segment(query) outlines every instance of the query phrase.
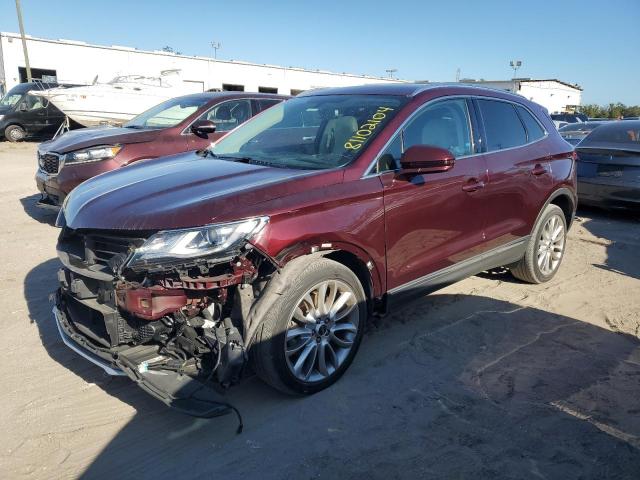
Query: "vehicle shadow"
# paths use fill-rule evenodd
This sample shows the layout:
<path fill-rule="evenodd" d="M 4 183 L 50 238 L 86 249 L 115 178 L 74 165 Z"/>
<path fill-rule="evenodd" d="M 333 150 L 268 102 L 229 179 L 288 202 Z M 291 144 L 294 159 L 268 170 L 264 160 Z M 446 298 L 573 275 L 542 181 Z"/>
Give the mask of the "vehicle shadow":
<path fill-rule="evenodd" d="M 372 322 L 356 360 L 341 381 L 312 397 L 294 398 L 281 395 L 254 378 L 230 391 L 228 398 L 244 415 L 245 432 L 235 435 L 236 420 L 232 415 L 209 420 L 191 418 L 171 411 L 123 378 L 106 379 L 98 368 L 81 360 L 61 343 L 43 294 L 47 287 L 54 288 L 57 260 L 50 260 L 33 269 L 26 277 L 24 288 L 31 319 L 38 326 L 43 344 L 52 359 L 135 408 L 137 412 L 86 469 L 80 478 L 236 478 L 291 479 L 320 477 L 353 479 L 422 478 L 597 478 L 636 479 L 640 466 L 640 421 L 637 399 L 640 395 L 640 341 L 635 337 L 616 333 L 561 315 L 481 296 L 436 294 L 415 300 L 386 318 Z M 99 404 L 90 416 L 101 415 Z"/>
<path fill-rule="evenodd" d="M 20 201 L 24 210 L 27 215 L 41 223 L 45 223 L 54 226 L 57 216 L 57 212 L 52 210 L 44 209 L 37 207 L 36 204 L 41 197 L 41 194 L 36 194 L 20 198 Z"/>
<path fill-rule="evenodd" d="M 591 208 L 581 207 L 579 212 L 589 218 L 581 224 L 594 236 L 611 241 L 606 247 L 607 258 L 604 264 L 593 264 L 594 267 L 640 279 L 640 260 L 629 261 L 629 259 L 636 258 L 640 247 L 640 240 L 637 236 L 638 225 L 640 225 L 640 212 L 624 211 L 610 211 Z"/>

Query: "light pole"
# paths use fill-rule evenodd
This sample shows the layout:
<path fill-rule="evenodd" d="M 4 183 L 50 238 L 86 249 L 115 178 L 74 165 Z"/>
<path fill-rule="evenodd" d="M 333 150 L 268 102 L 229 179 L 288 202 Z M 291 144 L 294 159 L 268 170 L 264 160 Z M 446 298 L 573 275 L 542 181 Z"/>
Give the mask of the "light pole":
<path fill-rule="evenodd" d="M 516 78 L 516 73 L 518 69 L 522 66 L 522 61 L 518 60 L 513 60 L 511 61 L 510 62 L 510 66 L 513 70 L 514 71 L 514 75 L 513 78 Z"/>
<path fill-rule="evenodd" d="M 24 30 L 22 14 L 20 0 L 15 0 L 18 19 L 24 55 L 27 78 L 27 82 L 31 82 L 32 80 L 31 72 L 26 41 Z"/>
<path fill-rule="evenodd" d="M 222 43 L 220 42 L 212 41 L 210 44 L 211 46 L 214 50 L 214 59 L 217 59 L 217 50 L 221 48 L 222 47 Z"/>
<path fill-rule="evenodd" d="M 394 73 L 398 71 L 397 69 L 393 68 L 389 69 L 384 70 L 387 72 L 389 78 L 392 79 L 394 78 Z"/>

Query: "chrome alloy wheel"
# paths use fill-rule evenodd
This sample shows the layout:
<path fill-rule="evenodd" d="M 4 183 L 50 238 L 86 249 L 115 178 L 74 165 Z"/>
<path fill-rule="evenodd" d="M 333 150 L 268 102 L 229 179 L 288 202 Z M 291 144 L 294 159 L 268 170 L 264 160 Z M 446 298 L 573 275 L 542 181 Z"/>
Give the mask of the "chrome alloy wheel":
<path fill-rule="evenodd" d="M 298 379 L 304 382 L 318 382 L 326 379 L 335 373 L 348 356 L 352 348 L 358 332 L 359 316 L 359 308 L 356 295 L 352 288 L 340 280 L 326 280 L 314 286 L 303 295 L 296 304 L 286 331 L 285 352 L 287 364 L 292 374 Z"/>
<path fill-rule="evenodd" d="M 555 271 L 559 264 L 563 254 L 565 243 L 565 230 L 563 222 L 559 215 L 553 215 L 547 221 L 542 229 L 539 239 L 537 257 L 537 263 L 540 270 L 543 275 L 549 275 Z"/>

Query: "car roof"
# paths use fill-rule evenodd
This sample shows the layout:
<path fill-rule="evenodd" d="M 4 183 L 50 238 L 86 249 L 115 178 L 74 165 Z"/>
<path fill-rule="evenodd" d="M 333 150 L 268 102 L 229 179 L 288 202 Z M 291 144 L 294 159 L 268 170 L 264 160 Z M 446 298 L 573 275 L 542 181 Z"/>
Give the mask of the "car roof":
<path fill-rule="evenodd" d="M 344 87 L 326 88 L 311 90 L 299 94 L 297 97 L 333 95 L 383 95 L 413 97 L 426 92 L 441 90 L 448 94 L 481 95 L 514 100 L 523 103 L 529 103 L 525 97 L 508 92 L 503 90 L 459 83 L 391 83 L 379 84 L 374 83 L 364 85 Z"/>
<path fill-rule="evenodd" d="M 251 92 L 225 91 L 223 92 L 204 92 L 185 95 L 175 98 L 181 98 L 198 100 L 209 101 L 228 98 L 243 98 L 247 97 L 254 98 L 263 98 L 286 99 L 291 97 L 287 95 L 271 94 Z"/>

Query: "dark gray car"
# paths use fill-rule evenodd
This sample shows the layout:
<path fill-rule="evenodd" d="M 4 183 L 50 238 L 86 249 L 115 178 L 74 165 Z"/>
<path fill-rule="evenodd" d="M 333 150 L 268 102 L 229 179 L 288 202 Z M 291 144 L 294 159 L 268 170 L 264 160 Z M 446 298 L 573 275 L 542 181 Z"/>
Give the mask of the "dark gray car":
<path fill-rule="evenodd" d="M 576 148 L 578 156 L 578 195 L 580 203 L 616 208 L 625 208 L 640 209 L 640 120 L 619 122 L 608 122 L 600 126 L 585 138 Z"/>

